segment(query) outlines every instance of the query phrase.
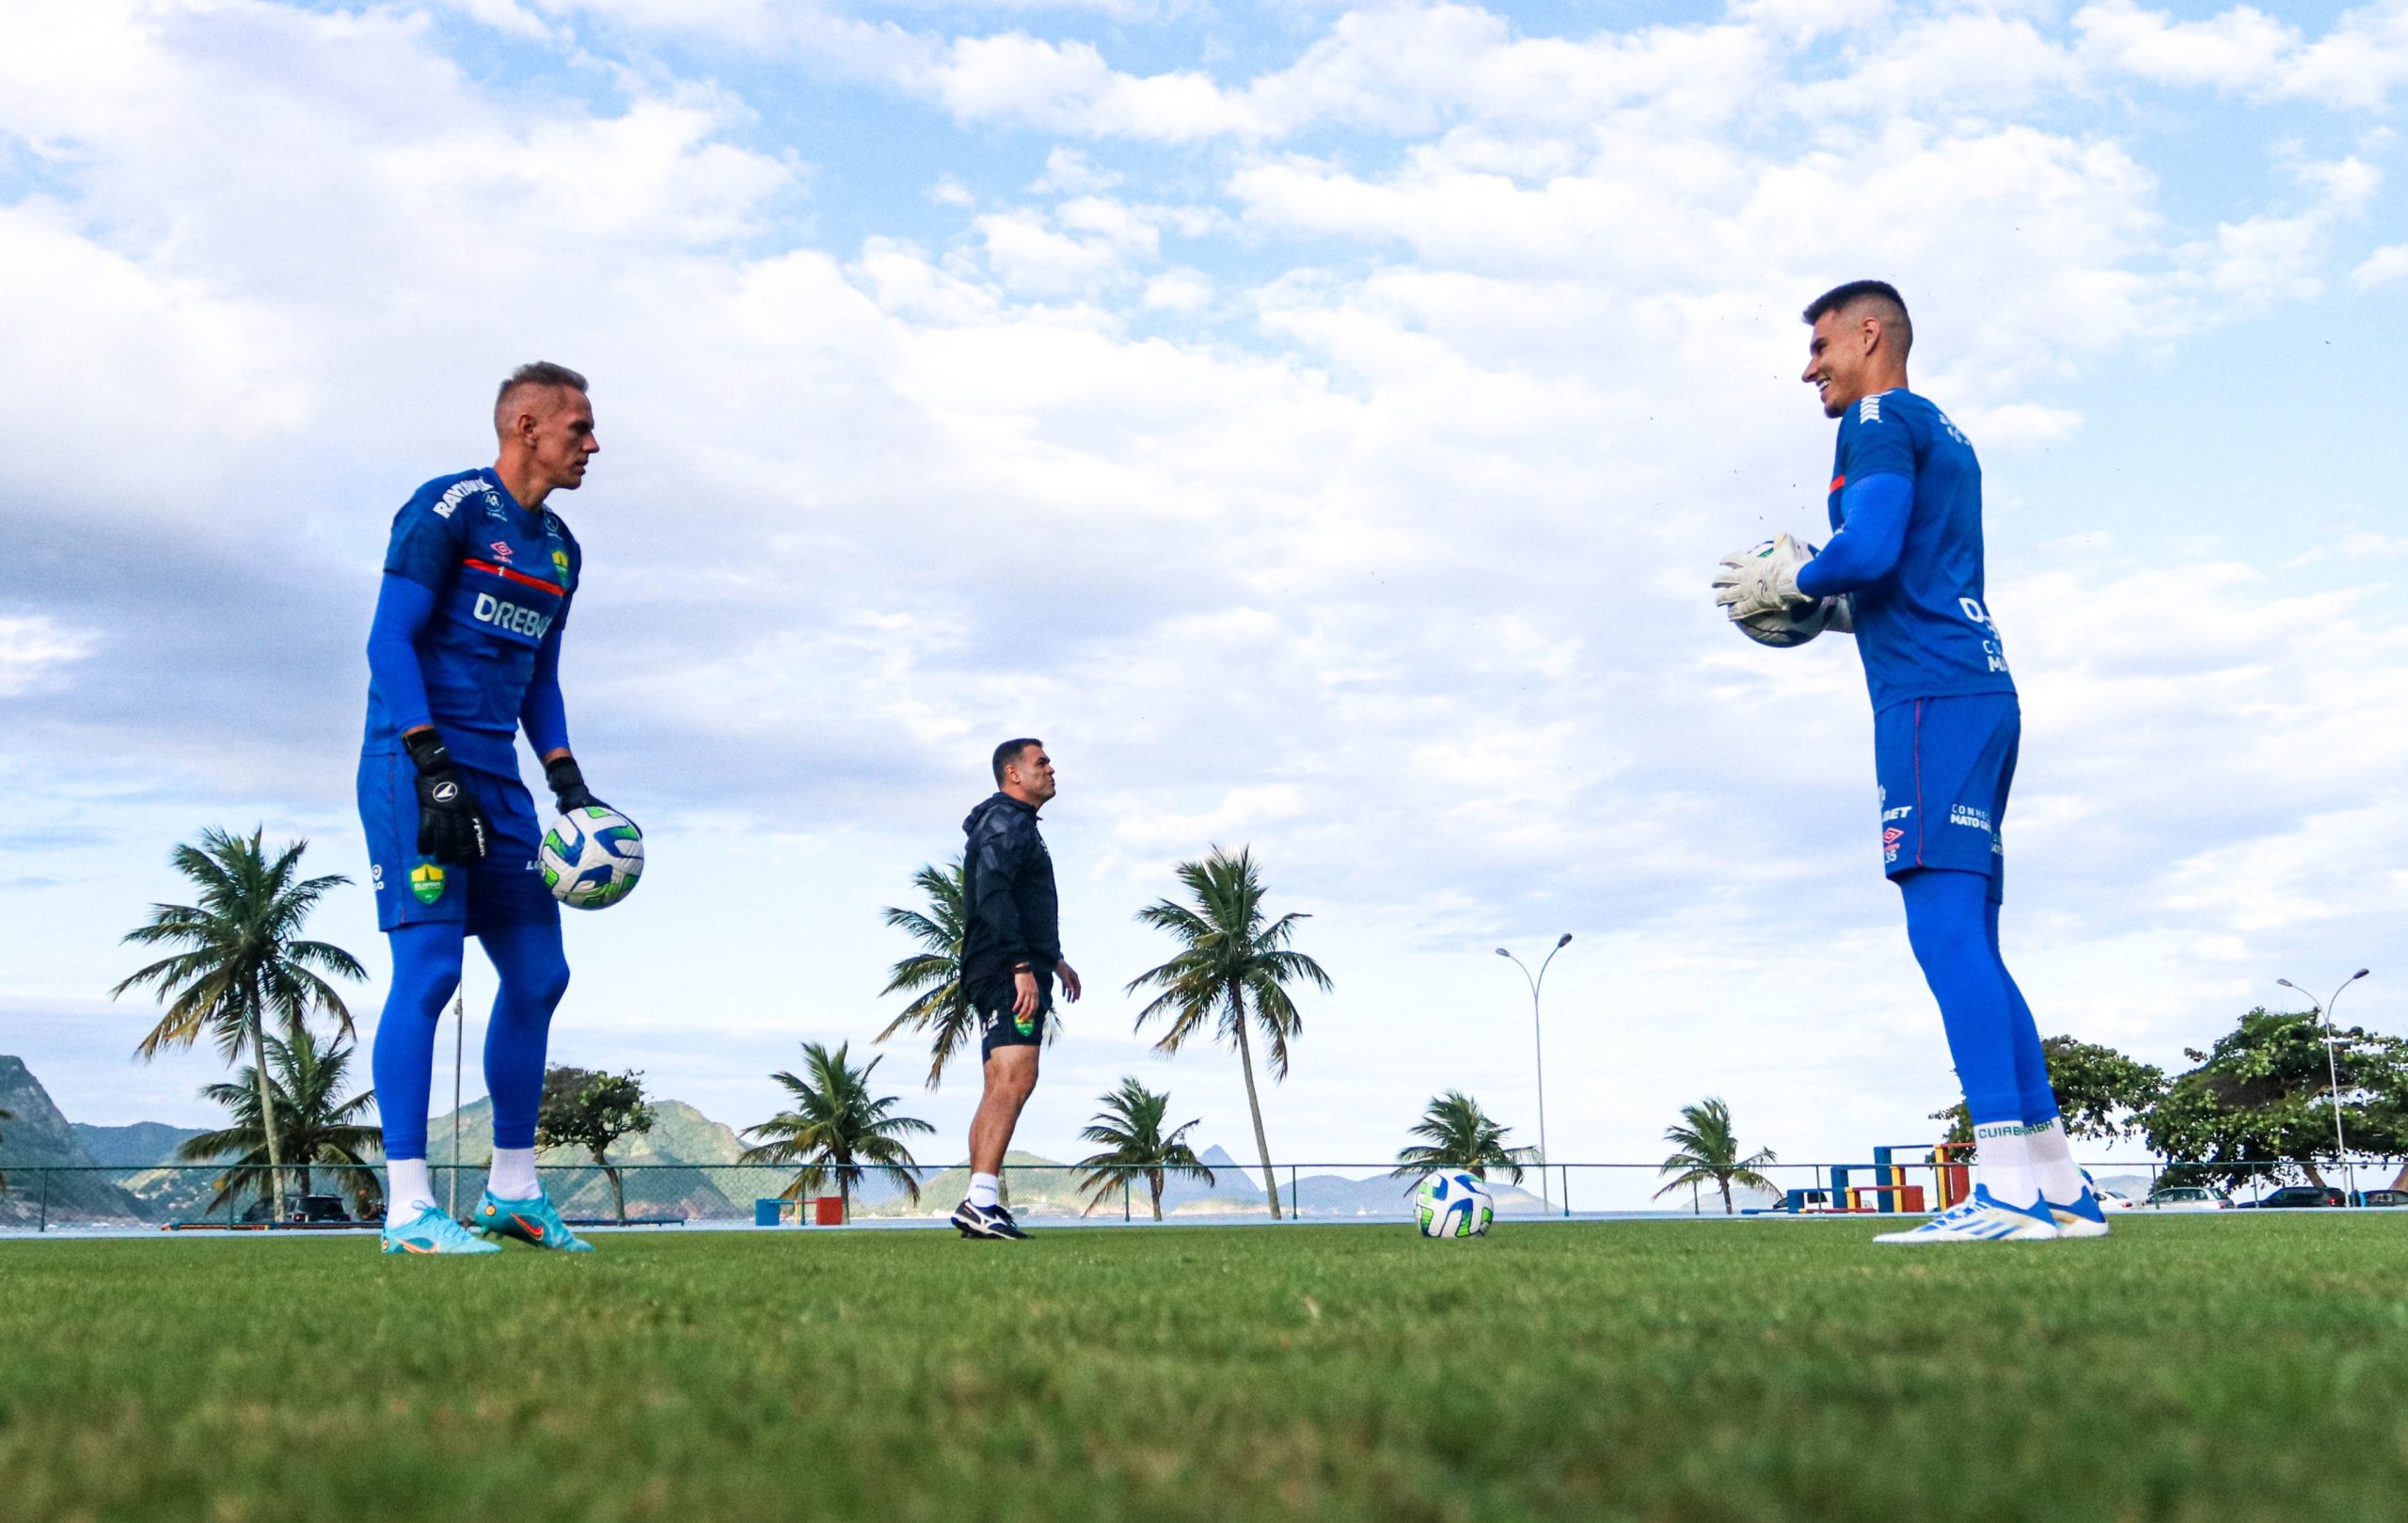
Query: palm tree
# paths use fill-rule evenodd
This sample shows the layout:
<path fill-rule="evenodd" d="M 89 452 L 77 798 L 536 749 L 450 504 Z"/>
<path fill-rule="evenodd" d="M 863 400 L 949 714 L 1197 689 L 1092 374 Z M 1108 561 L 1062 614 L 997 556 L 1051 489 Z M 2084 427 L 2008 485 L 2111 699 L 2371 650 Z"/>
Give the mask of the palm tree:
<path fill-rule="evenodd" d="M 1082 1139 L 1104 1145 L 1107 1150 L 1080 1160 L 1077 1166 L 1090 1170 L 1078 1183 L 1091 1195 L 1083 1215 L 1091 1213 L 1113 1190 L 1124 1186 L 1132 1170 L 1141 1172 L 1149 1186 L 1154 1221 L 1163 1220 L 1162 1198 L 1167 1175 L 1199 1178 L 1208 1185 L 1215 1182 L 1212 1171 L 1201 1162 L 1184 1137 L 1199 1121 L 1194 1119 L 1164 1134 L 1169 1094 L 1149 1091 L 1135 1076 L 1128 1076 L 1117 1089 L 1099 1098 L 1103 1109 L 1082 1133 Z"/>
<path fill-rule="evenodd" d="M 1441 1168 L 1465 1169 L 1485 1180 L 1488 1167 L 1504 1169 L 1510 1182 L 1518 1184 L 1523 1177 L 1523 1164 L 1535 1160 L 1535 1149 L 1508 1147 L 1504 1139 L 1510 1130 L 1486 1115 L 1470 1096 L 1451 1089 L 1431 1101 L 1419 1123 L 1411 1129 L 1411 1134 L 1426 1140 L 1400 1150 L 1392 1177 L 1406 1178 Z"/>
<path fill-rule="evenodd" d="M 248 1067 L 233 1081 L 205 1085 L 200 1096 L 228 1108 L 233 1124 L 189 1139 L 178 1148 L 177 1157 L 189 1162 L 227 1162 L 234 1166 L 214 1182 L 218 1191 L 208 1207 L 213 1211 L 258 1182 L 257 1166 L 279 1156 L 297 1165 L 301 1193 L 312 1193 L 312 1165 L 335 1165 L 337 1179 L 352 1184 L 356 1195 L 375 1179 L 368 1155 L 382 1147 L 381 1128 L 359 1119 L 374 1105 L 372 1089 L 342 1095 L 354 1049 L 338 1041 L 322 1049 L 307 1025 L 295 1025 L 288 1039 L 261 1038 L 272 1073 L 264 1087 Z M 272 1097 L 273 1140 L 261 1123 L 261 1089 Z"/>
<path fill-rule="evenodd" d="M 1299 977 L 1327 993 L 1333 982 L 1313 959 L 1289 948 L 1297 922 L 1308 916 L 1294 912 L 1265 923 L 1264 886 L 1249 848 L 1231 857 L 1215 845 L 1204 861 L 1179 864 L 1175 874 L 1192 897 L 1192 906 L 1164 899 L 1138 912 L 1140 921 L 1168 932 L 1181 944 L 1174 959 L 1142 975 L 1126 986 L 1131 994 L 1149 986 L 1163 992 L 1134 1018 L 1137 1029 L 1160 1014 L 1170 1022 L 1156 1049 L 1171 1054 L 1208 1025 L 1215 1038 L 1233 1042 L 1239 1053 L 1272 1217 L 1282 1214 L 1254 1076 L 1248 1025 L 1259 1026 L 1267 1046 L 1267 1060 L 1274 1082 L 1284 1080 L 1289 1067 L 1291 1041 L 1301 1032 L 1301 1019 L 1285 986 Z"/>
<path fill-rule="evenodd" d="M 1741 1160 L 1727 1104 L 1719 1098 L 1708 1098 L 1700 1103 L 1682 1107 L 1683 1123 L 1667 1129 L 1664 1136 L 1681 1150 L 1666 1159 L 1658 1172 L 1678 1175 L 1656 1193 L 1656 1198 L 1683 1185 L 1713 1181 L 1720 1192 L 1727 1215 L 1733 1213 L 1732 1187 L 1735 1183 L 1754 1189 L 1778 1191 L 1773 1182 L 1754 1170 L 1778 1162 L 1771 1150 L 1762 1150 Z"/>
<path fill-rule="evenodd" d="M 340 874 L 300 880 L 296 871 L 308 842 L 293 842 L 272 856 L 262 849 L 263 827 L 246 839 L 213 828 L 203 832 L 199 846 L 179 845 L 169 859 L 177 870 L 199 888 L 197 906 L 153 904 L 149 921 L 121 939 L 128 944 L 174 946 L 179 951 L 133 974 L 111 990 L 113 998 L 148 984 L 170 1001 L 164 1015 L 136 1047 L 137 1055 L 148 1061 L 164 1049 L 189 1047 L 207 1034 L 230 1065 L 248 1044 L 259 1104 L 270 1120 L 264 1132 L 273 1210 L 283 1216 L 279 1128 L 275 1122 L 265 1025 L 273 1015 L 291 1039 L 313 1009 L 331 1015 L 341 1037 L 354 1034 L 350 1013 L 325 975 L 361 980 L 365 972 L 348 953 L 329 944 L 299 939 L 308 915 L 329 890 L 351 881 Z"/>
<path fill-rule="evenodd" d="M 919 1198 L 918 1165 L 900 1138 L 908 1134 L 934 1133 L 924 1119 L 891 1115 L 898 1097 L 873 1097 L 868 1086 L 882 1056 L 857 1070 L 848 1064 L 848 1042 L 832 1053 L 817 1042 L 803 1042 L 807 1078 L 781 1071 L 771 1076 L 792 1095 L 795 1107 L 744 1132 L 746 1136 L 768 1139 L 741 1153 L 738 1163 L 801 1163 L 805 1165 L 782 1195 L 788 1198 L 802 1198 L 832 1177 L 838 1185 L 843 1214 L 848 1220 L 850 1191 L 864 1175 L 874 1172 L 900 1186 L 916 1204 Z"/>
<path fill-rule="evenodd" d="M 908 992 L 916 996 L 874 1039 L 881 1043 L 904 1029 L 930 1030 L 932 1061 L 926 1085 L 937 1089 L 947 1062 L 973 1042 L 977 1031 L 961 978 L 961 955 L 967 921 L 963 864 L 958 857 L 942 866 L 923 865 L 911 880 L 925 896 L 925 910 L 887 907 L 882 912 L 884 923 L 911 936 L 924 949 L 895 963 L 883 993 Z"/>

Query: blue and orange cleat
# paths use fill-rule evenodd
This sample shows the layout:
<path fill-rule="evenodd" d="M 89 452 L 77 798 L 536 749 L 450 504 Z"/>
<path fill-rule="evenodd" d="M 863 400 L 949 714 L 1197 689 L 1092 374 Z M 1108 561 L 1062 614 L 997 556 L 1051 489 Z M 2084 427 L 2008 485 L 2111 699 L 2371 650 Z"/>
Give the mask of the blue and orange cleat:
<path fill-rule="evenodd" d="M 492 1240 L 509 1239 L 547 1250 L 578 1253 L 594 1251 L 592 1244 L 575 1235 L 545 1195 L 522 1200 L 502 1199 L 487 1190 L 483 1195 L 472 1217 L 478 1230 Z"/>
<path fill-rule="evenodd" d="M 2085 1186 L 2072 1205 L 2063 1205 L 2044 1198 L 2042 1203 L 2054 1221 L 2060 1237 L 2068 1239 L 2103 1237 L 2110 1234 L 2111 1230 L 2101 1206 L 2091 1189 Z"/>
<path fill-rule="evenodd" d="M 468 1255 L 499 1253 L 499 1245 L 479 1239 L 436 1206 L 428 1205 L 405 1223 L 386 1225 L 381 1237 L 381 1251 L 385 1254 L 447 1254 Z"/>

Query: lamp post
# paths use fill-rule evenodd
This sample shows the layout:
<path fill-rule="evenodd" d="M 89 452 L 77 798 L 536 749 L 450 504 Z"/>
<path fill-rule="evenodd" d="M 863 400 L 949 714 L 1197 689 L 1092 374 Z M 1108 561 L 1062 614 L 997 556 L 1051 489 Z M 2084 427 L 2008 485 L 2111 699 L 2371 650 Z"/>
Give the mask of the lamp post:
<path fill-rule="evenodd" d="M 2348 1196 L 2355 1198 L 2354 1169 L 2347 1159 L 2338 1093 L 2337 1071 L 2331 1009 L 2350 985 L 2368 976 L 2369 970 L 2362 967 L 2338 985 L 2332 997 L 2317 1006 L 2317 1012 L 2323 1020 L 2328 1055 L 2328 1073 L 2337 1143 L 2337 1159 L 2342 1163 L 2348 1183 Z M 2277 984 L 2306 995 L 2307 991 L 2287 979 L 2278 979 Z"/>
<path fill-rule="evenodd" d="M 1532 994 L 1534 1042 L 1538 1088 L 1539 1156 L 1543 1208 L 1552 1210 L 1546 1171 L 1547 1155 L 1544 1091 L 1543 1031 L 1540 1011 L 1540 995 L 1545 972 L 1552 960 L 1573 938 L 1570 932 L 1561 935 L 1534 975 L 1521 960 L 1504 947 L 1496 948 L 1496 955 L 1513 961 L 1524 974 Z"/>

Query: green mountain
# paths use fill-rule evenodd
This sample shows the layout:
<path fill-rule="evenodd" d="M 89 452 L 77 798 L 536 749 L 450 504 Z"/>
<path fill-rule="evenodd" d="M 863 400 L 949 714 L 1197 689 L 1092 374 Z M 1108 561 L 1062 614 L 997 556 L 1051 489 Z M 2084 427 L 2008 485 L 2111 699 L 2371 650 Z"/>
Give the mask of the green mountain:
<path fill-rule="evenodd" d="M 1006 1157 L 1004 1182 L 1005 1199 L 1017 1216 L 1077 1216 L 1083 1212 L 1085 1202 L 1075 1187 L 1076 1174 L 1055 1162 L 1029 1152 L 1009 1150 Z M 856 1207 L 856 1216 L 889 1218 L 946 1215 L 968 1195 L 969 1170 L 965 1164 L 925 1178 L 916 1205 L 908 1195 L 897 1195 L 874 1205 Z M 1117 1193 L 1104 1209 L 1117 1214 L 1119 1208 Z"/>
<path fill-rule="evenodd" d="M 754 1166 L 731 1168 L 745 1147 L 734 1130 L 679 1101 L 655 1101 L 657 1120 L 651 1133 L 626 1137 L 608 1152 L 613 1166 L 646 1166 L 622 1169 L 628 1216 L 751 1220 L 753 1199 L 780 1195 L 793 1176 L 789 1168 Z M 554 1149 L 538 1154 L 547 1193 L 564 1215 L 573 1220 L 610 1219 L 614 1210 L 610 1180 L 582 1150 Z M 483 1187 L 483 1172 L 491 1158 L 491 1101 L 481 1099 L 458 1112 L 459 1196 L 465 1210 Z M 448 1198 L 454 1127 L 452 1114 L 430 1122 L 428 1152 L 438 1194 Z"/>
<path fill-rule="evenodd" d="M 142 1204 L 113 1182 L 113 1176 L 95 1172 L 37 1172 L 43 1169 L 92 1168 L 98 1164 L 22 1059 L 0 1055 L 0 1111 L 9 1112 L 12 1118 L 0 1122 L 0 1174 L 8 1177 L 5 1189 L 0 1189 L 0 1227 L 32 1227 L 42 1219 L 90 1225 L 132 1225 L 150 1219 Z"/>
<path fill-rule="evenodd" d="M 189 1139 L 203 1134 L 205 1129 L 179 1127 L 159 1122 L 139 1122 L 122 1126 L 104 1126 L 71 1122 L 72 1132 L 96 1162 L 105 1166 L 139 1168 L 175 1161 L 177 1148 Z"/>

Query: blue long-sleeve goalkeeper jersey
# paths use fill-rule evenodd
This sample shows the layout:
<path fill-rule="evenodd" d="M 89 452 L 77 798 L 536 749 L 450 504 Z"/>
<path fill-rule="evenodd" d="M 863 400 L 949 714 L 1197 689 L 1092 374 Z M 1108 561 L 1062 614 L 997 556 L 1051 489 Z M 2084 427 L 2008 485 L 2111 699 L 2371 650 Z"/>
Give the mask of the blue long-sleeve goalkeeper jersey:
<path fill-rule="evenodd" d="M 1937 405 L 1903 388 L 1862 398 L 1841 417 L 1827 509 L 1834 537 L 1798 574 L 1799 590 L 1817 595 L 1850 594 L 1854 631 L 1876 711 L 1910 699 L 2015 692 L 2015 684 L 1986 603 L 1980 467 L 1970 442 Z"/>
<path fill-rule="evenodd" d="M 561 633 L 581 573 L 581 551 L 564 523 L 548 509 L 531 511 L 518 503 L 491 468 L 483 468 L 432 480 L 418 489 L 395 516 L 384 571 L 427 589 L 434 605 L 415 639 L 417 690 L 405 672 L 391 676 L 372 664 L 364 753 L 400 752 L 403 732 L 432 722 L 459 763 L 486 771 L 515 776 L 515 738 L 537 672 L 554 670 Z"/>

